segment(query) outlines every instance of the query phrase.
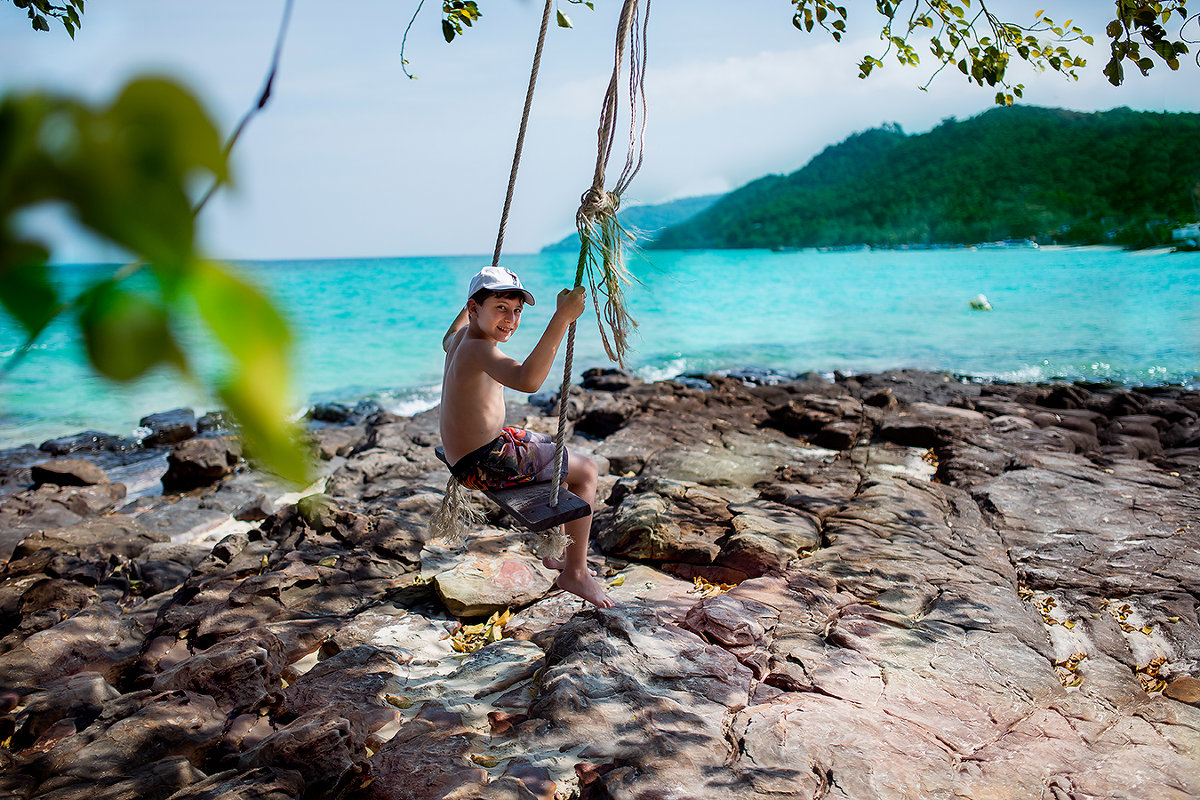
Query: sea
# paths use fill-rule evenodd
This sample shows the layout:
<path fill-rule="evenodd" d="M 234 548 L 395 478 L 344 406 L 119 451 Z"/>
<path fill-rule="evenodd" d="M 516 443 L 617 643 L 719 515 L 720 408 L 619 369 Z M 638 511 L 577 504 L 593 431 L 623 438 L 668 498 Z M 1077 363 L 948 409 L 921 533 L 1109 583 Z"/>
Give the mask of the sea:
<path fill-rule="evenodd" d="M 1200 253 L 1131 252 L 1113 248 L 1002 247 L 931 250 L 788 251 L 746 250 L 636 252 L 626 264 L 637 280 L 626 288 L 627 305 L 638 324 L 625 367 L 647 381 L 720 372 L 752 371 L 766 379 L 816 371 L 827 376 L 905 368 L 946 371 L 967 379 L 1023 382 L 1077 380 L 1132 385 L 1200 385 Z M 289 321 L 294 337 L 291 387 L 283 387 L 298 418 L 314 403 L 371 400 L 401 415 L 432 408 L 439 400 L 443 335 L 466 299 L 466 286 L 486 256 L 232 262 L 230 266 L 271 296 Z M 219 406 L 205 387 L 226 368 L 222 355 L 194 320 L 181 322 L 179 336 L 189 343 L 201 381 L 188 381 L 166 368 L 124 385 L 95 376 L 86 361 L 74 317 L 59 318 L 17 363 L 10 363 L 25 338 L 10 317 L 0 314 L 0 449 L 90 430 L 136 437 L 144 415 L 185 406 L 201 414 Z M 553 311 L 555 294 L 573 282 L 576 257 L 568 252 L 506 256 L 504 264 L 518 273 L 537 298 L 505 352 L 520 360 L 534 347 Z M 590 305 L 576 333 L 574 379 L 591 367 L 609 367 Z M 64 265 L 53 269 L 64 298 L 112 272 L 115 265 Z M 561 355 L 543 390 L 555 391 L 561 379 Z M 992 310 L 971 306 L 983 294 Z"/>

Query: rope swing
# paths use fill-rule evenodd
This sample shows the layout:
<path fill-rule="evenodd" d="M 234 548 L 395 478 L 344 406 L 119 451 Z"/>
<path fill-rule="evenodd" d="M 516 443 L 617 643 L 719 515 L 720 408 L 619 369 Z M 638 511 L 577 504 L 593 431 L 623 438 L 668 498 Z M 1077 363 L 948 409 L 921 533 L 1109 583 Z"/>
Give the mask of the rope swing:
<path fill-rule="evenodd" d="M 625 309 L 623 288 L 632 278 L 623 266 L 623 250 L 633 240 L 616 219 L 621 197 L 640 168 L 643 157 L 642 140 L 647 119 L 643 80 L 646 54 L 645 42 L 650 0 L 645 0 L 645 16 L 639 12 L 639 0 L 624 0 L 617 28 L 613 71 L 603 102 L 598 130 L 598 150 L 592 186 L 583 193 L 576 218 L 581 244 L 574 285 L 578 289 L 587 278 L 604 348 L 609 358 L 623 366 L 630 332 L 637 325 Z M 561 487 L 561 480 L 551 480 L 549 499 L 539 501 L 526 486 L 484 492 L 532 532 L 551 530 L 540 547 L 550 557 L 561 557 L 568 541 L 561 523 L 586 516 L 592 511 L 582 499 Z M 546 0 L 542 18 L 493 256 L 492 265 L 499 264 L 544 45 L 554 0 Z M 461 538 L 461 525 L 454 522 L 467 508 L 456 480 L 451 477 L 443 504 L 430 527 L 436 536 L 452 544 Z M 555 460 L 552 475 L 560 476 L 564 460 L 567 398 L 571 384 L 576 321 L 568 329 L 562 387 L 560 391 Z M 628 149 L 621 173 L 611 189 L 604 191 L 604 181 L 617 130 L 617 120 L 623 98 L 628 104 L 630 119 Z M 621 72 L 627 51 L 631 62 L 626 92 L 621 91 Z M 437 448 L 438 457 L 445 461 L 441 448 Z M 599 296 L 604 295 L 603 311 Z"/>

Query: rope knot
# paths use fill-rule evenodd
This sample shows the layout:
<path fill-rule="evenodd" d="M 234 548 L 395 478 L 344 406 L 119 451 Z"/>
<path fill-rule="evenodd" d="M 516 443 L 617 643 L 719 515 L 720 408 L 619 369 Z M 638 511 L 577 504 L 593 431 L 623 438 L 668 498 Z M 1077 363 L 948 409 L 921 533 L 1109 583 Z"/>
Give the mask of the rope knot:
<path fill-rule="evenodd" d="M 615 193 L 606 192 L 603 188 L 591 187 L 582 194 L 579 209 L 577 213 L 577 223 L 585 221 L 593 221 L 607 217 L 613 217 L 619 208 L 620 202 L 619 196 Z"/>

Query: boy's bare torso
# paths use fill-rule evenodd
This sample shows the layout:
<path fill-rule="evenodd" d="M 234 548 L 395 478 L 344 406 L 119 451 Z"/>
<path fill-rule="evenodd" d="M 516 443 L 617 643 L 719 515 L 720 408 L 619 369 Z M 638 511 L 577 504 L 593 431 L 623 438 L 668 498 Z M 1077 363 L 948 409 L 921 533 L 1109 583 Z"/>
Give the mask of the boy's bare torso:
<path fill-rule="evenodd" d="M 481 348 L 496 348 L 496 343 L 489 340 L 470 338 L 468 328 L 464 327 L 455 333 L 449 343 L 445 359 L 441 404 L 440 431 L 443 445 L 448 461 L 453 464 L 469 453 L 493 441 L 501 433 L 506 412 L 502 385 L 481 369 L 482 355 Z"/>

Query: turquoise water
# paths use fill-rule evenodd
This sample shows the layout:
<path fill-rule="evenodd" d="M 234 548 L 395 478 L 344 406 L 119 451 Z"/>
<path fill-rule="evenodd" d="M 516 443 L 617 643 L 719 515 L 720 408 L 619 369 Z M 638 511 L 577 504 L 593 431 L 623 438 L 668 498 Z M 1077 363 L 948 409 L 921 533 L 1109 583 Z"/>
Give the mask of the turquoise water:
<path fill-rule="evenodd" d="M 1005 380 L 1089 379 L 1133 384 L 1200 383 L 1200 254 L 1130 253 L 1114 250 L 1044 248 L 1040 250 L 873 251 L 846 253 L 739 251 L 648 252 L 629 263 L 642 282 L 627 292 L 632 312 L 640 324 L 628 366 L 643 378 L 658 379 L 685 373 L 754 367 L 790 371 L 851 372 L 913 367 Z M 412 413 L 437 401 L 442 335 L 464 301 L 466 282 L 485 260 L 475 257 L 240 263 L 235 266 L 274 296 L 297 332 L 294 403 L 298 410 L 315 401 L 373 397 L 397 412 Z M 129 435 L 144 414 L 184 405 L 203 411 L 217 406 L 200 388 L 164 371 L 128 386 L 110 384 L 90 374 L 70 323 L 57 322 L 29 355 L 0 383 L 0 447 L 91 429 Z M 511 255 L 506 261 L 542 301 L 529 309 L 507 352 L 520 359 L 533 347 L 553 310 L 554 294 L 574 278 L 572 254 Z M 593 317 L 583 317 L 576 346 L 575 372 L 606 364 Z M 109 268 L 73 265 L 56 271 L 62 285 L 75 288 Z M 0 316 L 0 358 L 6 360 L 22 340 L 9 318 Z M 207 352 L 199 366 L 208 375 L 220 370 L 220 358 Z M 983 292 L 995 310 L 971 311 L 967 302 Z M 561 377 L 552 375 L 544 389 L 553 391 Z"/>

